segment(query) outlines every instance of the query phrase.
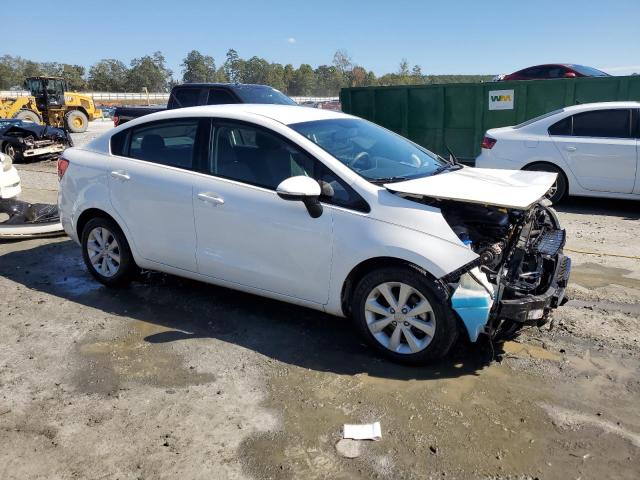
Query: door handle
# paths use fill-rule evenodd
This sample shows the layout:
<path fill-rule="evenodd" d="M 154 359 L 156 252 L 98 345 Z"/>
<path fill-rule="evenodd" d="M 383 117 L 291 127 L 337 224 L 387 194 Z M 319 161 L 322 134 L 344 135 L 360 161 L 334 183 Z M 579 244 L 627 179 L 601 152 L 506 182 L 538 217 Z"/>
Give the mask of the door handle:
<path fill-rule="evenodd" d="M 210 203 L 216 205 L 223 205 L 225 200 L 221 197 L 213 193 L 208 192 L 204 192 L 202 193 L 198 193 L 197 198 L 201 201 L 208 203 Z"/>
<path fill-rule="evenodd" d="M 111 171 L 111 176 L 116 179 L 126 181 L 126 180 L 130 180 L 130 176 L 126 171 L 122 170 Z"/>
<path fill-rule="evenodd" d="M 573 152 L 577 150 L 576 147 L 572 146 L 566 146 L 565 149 L 570 152 Z"/>

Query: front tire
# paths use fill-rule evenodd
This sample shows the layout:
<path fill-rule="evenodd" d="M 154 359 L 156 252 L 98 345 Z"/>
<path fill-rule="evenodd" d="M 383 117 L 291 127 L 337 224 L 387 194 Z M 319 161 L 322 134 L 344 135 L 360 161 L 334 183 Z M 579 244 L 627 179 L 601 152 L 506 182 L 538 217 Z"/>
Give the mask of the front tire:
<path fill-rule="evenodd" d="M 352 301 L 352 314 L 361 333 L 370 345 L 380 353 L 394 361 L 412 365 L 423 365 L 445 356 L 457 339 L 458 331 L 454 315 L 449 306 L 438 294 L 433 280 L 415 269 L 408 267 L 395 267 L 376 270 L 365 275 L 356 286 Z"/>
<path fill-rule="evenodd" d="M 88 117 L 82 111 L 78 110 L 71 110 L 65 114 L 64 119 L 67 129 L 73 133 L 82 133 L 86 131 L 88 127 Z"/>
<path fill-rule="evenodd" d="M 557 179 L 549 192 L 548 197 L 554 206 L 564 199 L 568 191 L 568 181 L 563 171 L 554 165 L 546 163 L 531 164 L 523 169 L 529 171 L 536 171 L 556 173 L 557 175 Z"/>
<path fill-rule="evenodd" d="M 109 218 L 97 217 L 88 221 L 82 230 L 81 243 L 84 262 L 92 276 L 102 284 L 112 287 L 127 285 L 131 281 L 138 269 L 136 265 L 126 238 L 117 224 Z"/>
<path fill-rule="evenodd" d="M 18 153 L 17 149 L 14 146 L 7 142 L 3 147 L 3 153 L 11 157 L 13 161 L 17 163 L 17 161 L 22 160 L 22 155 Z"/>

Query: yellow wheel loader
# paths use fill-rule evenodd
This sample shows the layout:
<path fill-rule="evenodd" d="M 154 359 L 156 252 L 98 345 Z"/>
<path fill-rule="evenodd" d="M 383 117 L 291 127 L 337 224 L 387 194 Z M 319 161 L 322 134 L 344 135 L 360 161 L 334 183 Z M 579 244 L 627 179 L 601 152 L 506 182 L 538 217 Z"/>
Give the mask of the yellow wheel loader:
<path fill-rule="evenodd" d="M 17 118 L 45 124 L 59 128 L 63 128 L 74 133 L 80 133 L 87 130 L 89 121 L 102 117 L 102 111 L 96 108 L 92 98 L 86 95 L 68 91 L 67 83 L 64 79 L 57 77 L 50 77 L 38 76 L 25 79 L 25 89 L 30 91 L 31 96 L 19 97 L 15 99 L 0 99 L 0 118 Z"/>

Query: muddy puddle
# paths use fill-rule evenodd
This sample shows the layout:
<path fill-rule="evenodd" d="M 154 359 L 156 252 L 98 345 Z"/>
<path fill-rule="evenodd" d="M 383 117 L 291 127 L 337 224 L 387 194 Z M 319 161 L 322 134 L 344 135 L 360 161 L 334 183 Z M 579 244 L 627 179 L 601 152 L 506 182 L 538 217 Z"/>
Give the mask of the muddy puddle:
<path fill-rule="evenodd" d="M 603 414 L 603 401 L 613 408 L 632 411 L 630 392 L 611 387 L 611 368 L 603 369 L 600 360 L 579 358 L 528 343 L 506 342 L 502 350 L 503 360 L 460 375 L 441 375 L 456 369 L 446 366 L 439 374 L 422 372 L 413 379 L 384 378 L 362 374 L 349 376 L 318 372 L 291 366 L 273 372 L 268 381 L 270 395 L 267 406 L 281 416 L 281 430 L 251 437 L 243 443 L 240 454 L 249 473 L 257 478 L 336 478 L 341 479 L 398 478 L 395 472 L 403 472 L 402 478 L 478 478 L 517 475 L 546 478 L 606 478 L 610 467 L 621 473 L 619 478 L 632 478 L 640 465 L 634 434 L 640 430 L 638 411 L 628 423 L 618 418 L 604 422 L 589 421 Z M 335 444 L 341 437 L 343 423 L 367 423 L 380 420 L 382 427 L 382 441 L 361 443 L 359 458 L 349 459 L 337 455 Z M 557 412 L 579 412 L 564 422 L 559 422 Z M 570 377 L 562 371 L 570 367 L 573 372 Z"/>
<path fill-rule="evenodd" d="M 145 340 L 149 336 L 174 330 L 147 322 L 134 320 L 130 322 L 126 335 L 113 339 L 92 340 L 78 346 L 77 352 L 79 357 L 79 367 L 73 382 L 78 390 L 87 393 L 113 394 L 130 383 L 142 383 L 162 388 L 175 388 L 214 382 L 216 377 L 211 374 L 198 373 L 193 367 L 189 367 L 178 354 L 169 349 L 160 347 Z"/>
<path fill-rule="evenodd" d="M 610 267 L 594 263 L 585 263 L 573 266 L 571 273 L 571 282 L 589 288 L 604 287 L 610 285 L 619 285 L 640 290 L 640 279 L 629 277 L 632 271 L 624 268 Z"/>

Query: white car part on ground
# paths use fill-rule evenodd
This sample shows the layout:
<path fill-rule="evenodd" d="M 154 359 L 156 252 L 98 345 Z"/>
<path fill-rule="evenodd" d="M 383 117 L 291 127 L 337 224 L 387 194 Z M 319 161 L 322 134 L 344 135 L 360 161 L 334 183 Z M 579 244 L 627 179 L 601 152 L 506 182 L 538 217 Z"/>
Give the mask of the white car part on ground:
<path fill-rule="evenodd" d="M 21 193 L 20 179 L 17 170 L 13 166 L 11 157 L 5 154 L 0 153 L 0 199 L 14 198 Z"/>
<path fill-rule="evenodd" d="M 0 153 L 0 239 L 16 239 L 60 235 L 63 231 L 55 205 L 33 204 L 16 199 L 17 195 L 21 193 L 20 178 L 9 156 Z"/>

